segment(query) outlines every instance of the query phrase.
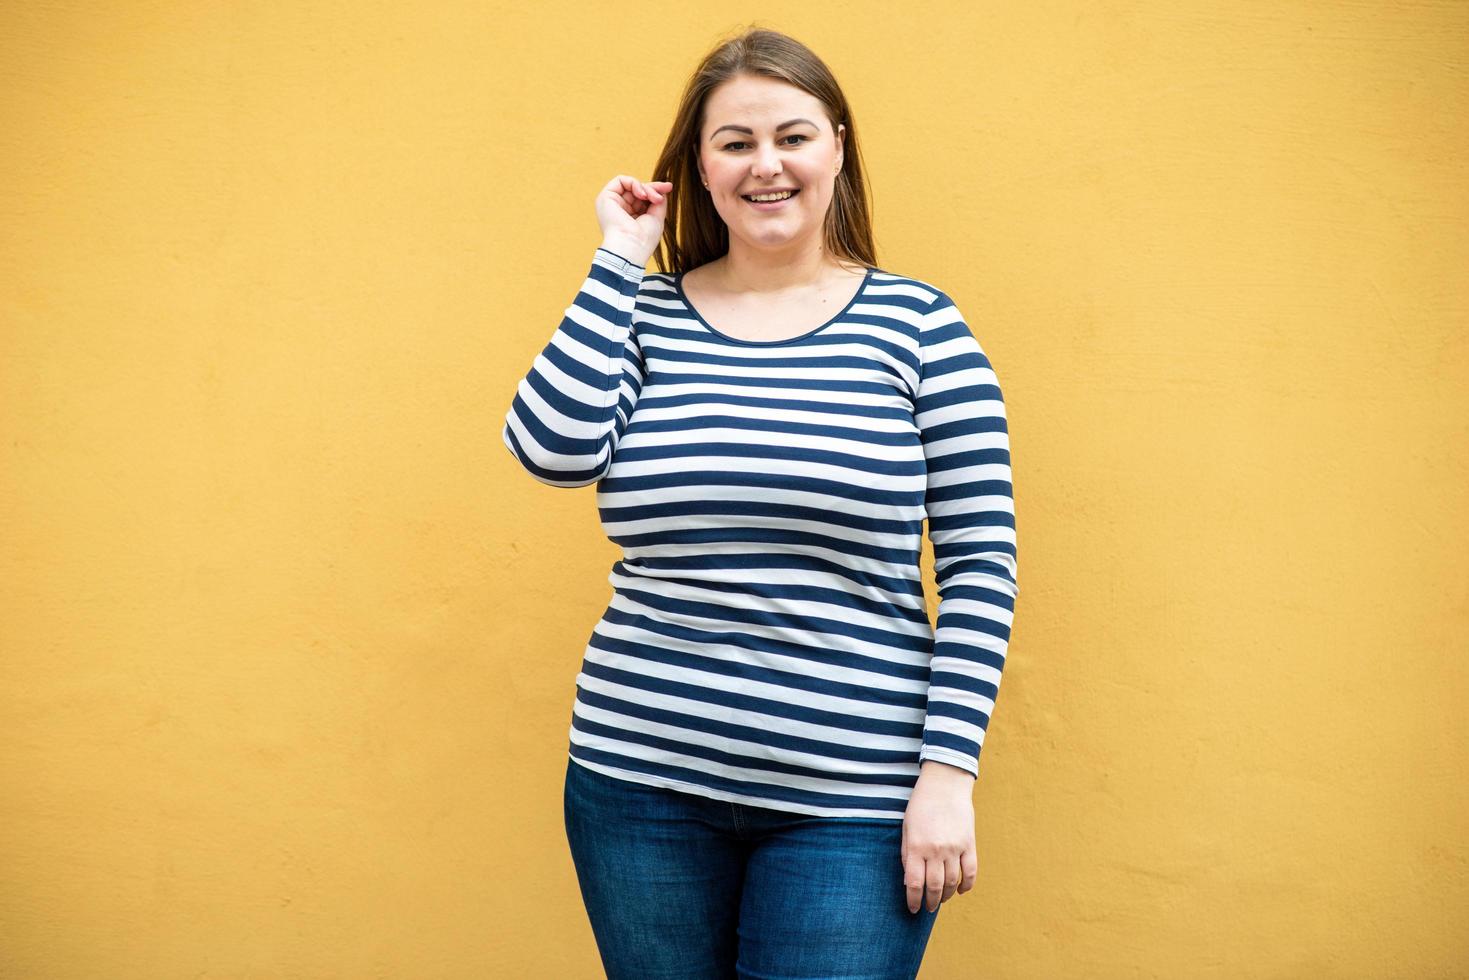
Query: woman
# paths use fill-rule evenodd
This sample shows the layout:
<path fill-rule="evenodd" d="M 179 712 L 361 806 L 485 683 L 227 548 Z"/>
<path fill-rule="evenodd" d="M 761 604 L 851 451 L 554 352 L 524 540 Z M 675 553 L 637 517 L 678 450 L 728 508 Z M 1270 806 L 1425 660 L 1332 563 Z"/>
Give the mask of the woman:
<path fill-rule="evenodd" d="M 915 977 L 941 902 L 972 888 L 977 870 L 972 789 L 1013 621 L 1017 560 L 1006 415 L 995 372 L 953 302 L 931 283 L 876 268 L 852 113 L 830 71 L 809 49 L 776 31 L 752 30 L 711 52 L 692 77 L 651 182 L 619 174 L 595 198 L 603 240 L 573 305 L 517 390 L 502 433 L 506 446 L 537 480 L 560 488 L 595 484 L 603 530 L 624 552 L 609 576 L 615 591 L 585 650 L 573 711 L 564 796 L 567 837 L 598 948 L 610 978 Z M 940 600 L 936 633 L 928 621 L 919 562 L 923 519 L 928 519 Z M 663 273 L 644 268 L 656 250 Z"/>

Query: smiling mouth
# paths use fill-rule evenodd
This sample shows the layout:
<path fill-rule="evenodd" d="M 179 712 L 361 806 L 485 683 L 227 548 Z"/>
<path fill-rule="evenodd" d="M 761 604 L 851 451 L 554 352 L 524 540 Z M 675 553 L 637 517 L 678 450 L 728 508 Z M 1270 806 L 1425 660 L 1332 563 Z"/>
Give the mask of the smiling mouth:
<path fill-rule="evenodd" d="M 792 190 L 786 197 L 770 201 L 760 201 L 754 200 L 752 196 L 748 195 L 740 195 L 743 199 L 753 204 L 762 204 L 781 203 L 782 201 L 792 199 L 801 192 L 798 190 Z"/>

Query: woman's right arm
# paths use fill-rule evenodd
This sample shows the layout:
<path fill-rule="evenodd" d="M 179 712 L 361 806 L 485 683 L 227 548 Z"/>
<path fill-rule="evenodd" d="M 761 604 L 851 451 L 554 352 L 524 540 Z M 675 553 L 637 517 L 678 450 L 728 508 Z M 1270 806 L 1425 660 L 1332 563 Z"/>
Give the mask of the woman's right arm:
<path fill-rule="evenodd" d="M 643 361 L 632 326 L 635 301 L 646 266 L 604 246 L 595 251 L 590 271 L 556 330 L 519 385 L 503 425 L 503 443 L 537 481 L 556 487 L 579 487 L 597 482 L 607 471 L 643 384 Z"/>
<path fill-rule="evenodd" d="M 630 418 L 644 380 L 643 359 L 632 325 L 638 291 L 648 262 L 662 234 L 667 209 L 666 196 L 673 185 L 667 181 L 643 182 L 626 175 L 617 175 L 600 190 L 593 205 L 604 237 L 586 278 L 554 334 L 520 383 L 503 426 L 503 442 L 526 470 L 540 482 L 557 487 L 579 487 L 597 482 L 610 468 L 613 455 Z"/>

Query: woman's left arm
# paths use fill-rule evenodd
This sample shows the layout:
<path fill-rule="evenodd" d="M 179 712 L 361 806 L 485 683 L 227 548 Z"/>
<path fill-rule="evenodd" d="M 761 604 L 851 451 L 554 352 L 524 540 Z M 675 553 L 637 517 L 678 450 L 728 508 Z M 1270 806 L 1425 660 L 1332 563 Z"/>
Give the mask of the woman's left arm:
<path fill-rule="evenodd" d="M 994 704 L 1007 651 L 1017 593 L 1018 558 L 1007 418 L 998 378 L 988 358 L 952 300 L 941 291 L 923 316 L 920 334 L 920 381 L 915 402 L 915 422 L 920 429 L 928 476 L 925 501 L 939 600 L 919 776 L 905 813 L 902 854 L 910 912 L 925 903 L 931 911 L 954 894 L 969 891 L 977 873 L 972 794 L 981 746 Z"/>

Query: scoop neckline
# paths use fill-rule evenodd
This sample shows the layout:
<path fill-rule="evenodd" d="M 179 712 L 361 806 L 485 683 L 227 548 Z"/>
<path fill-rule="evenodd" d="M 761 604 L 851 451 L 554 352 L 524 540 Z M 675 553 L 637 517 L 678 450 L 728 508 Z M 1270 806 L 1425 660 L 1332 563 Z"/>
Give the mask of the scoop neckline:
<path fill-rule="evenodd" d="M 791 344 L 808 338 L 820 332 L 839 320 L 853 307 L 866 291 L 876 269 L 872 266 L 867 266 L 855 292 L 837 313 L 823 323 L 802 334 L 789 338 L 773 340 L 749 340 L 739 338 L 723 333 L 707 321 L 690 300 L 683 287 L 683 278 L 688 270 L 680 271 L 674 278 L 674 285 L 680 301 L 694 316 L 703 327 L 719 338 L 727 342 L 745 346 L 767 347 Z"/>

